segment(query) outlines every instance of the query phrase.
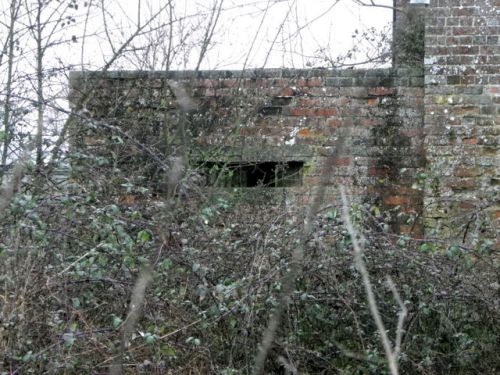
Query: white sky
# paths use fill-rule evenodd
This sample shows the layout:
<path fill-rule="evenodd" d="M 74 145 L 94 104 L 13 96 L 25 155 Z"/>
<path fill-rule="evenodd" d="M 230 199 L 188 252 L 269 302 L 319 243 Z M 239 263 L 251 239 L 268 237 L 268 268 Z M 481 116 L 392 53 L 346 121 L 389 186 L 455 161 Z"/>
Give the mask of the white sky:
<path fill-rule="evenodd" d="M 358 6 L 354 0 L 224 0 L 220 17 L 211 44 L 201 66 L 202 69 L 232 69 L 272 67 L 282 67 L 297 68 L 328 65 L 317 55 L 325 55 L 332 58 L 345 54 L 355 45 L 363 51 L 373 48 L 373 43 L 358 41 L 365 38 L 351 38 L 357 29 L 360 34 L 366 31 L 369 37 L 373 35 L 372 28 L 391 34 L 388 26 L 392 20 L 392 10 L 385 8 Z M 178 34 L 182 31 L 187 35 L 183 51 L 179 53 L 172 68 L 179 69 L 194 69 L 198 60 L 200 43 L 209 21 L 213 5 L 222 0 L 173 0 L 175 4 L 175 16 L 183 21 L 174 23 L 174 32 Z M 109 36 L 118 43 L 126 39 L 137 25 L 139 3 L 141 8 L 141 23 L 164 4 L 166 0 L 107 0 L 106 4 L 108 32 Z M 90 17 L 87 30 L 97 32 L 98 36 L 88 40 L 85 45 L 85 57 L 79 61 L 88 67 L 98 68 L 102 63 L 102 56 L 110 56 L 111 50 L 103 29 L 103 13 L 95 10 Z M 117 68 L 162 68 L 153 63 L 146 64 L 152 56 L 145 57 L 142 51 L 136 53 L 137 58 L 121 60 Z M 149 38 L 137 38 L 133 46 L 140 48 L 152 43 Z M 350 62 L 367 60 L 365 52 L 360 52 Z M 166 14 L 154 20 L 153 25 L 157 26 L 167 21 Z M 166 44 L 166 35 L 155 36 L 153 42 Z M 377 4 L 392 6 L 392 0 L 377 0 Z M 81 23 L 75 33 L 82 34 Z M 102 0 L 93 0 L 98 6 Z"/>
<path fill-rule="evenodd" d="M 248 64 L 253 67 L 306 67 L 311 64 L 320 63 L 314 59 L 318 50 L 326 49 L 331 57 L 344 53 L 353 47 L 356 42 L 352 37 L 356 29 L 361 32 L 368 31 L 374 27 L 380 30 L 392 20 L 392 13 L 389 9 L 377 8 L 369 8 L 357 6 L 350 0 L 297 0 L 278 3 L 269 8 L 268 12 L 255 13 L 255 17 L 249 17 L 245 15 L 238 15 L 231 20 L 231 13 L 227 14 L 223 23 L 230 26 L 223 35 L 221 43 L 210 54 L 206 64 L 226 66 L 240 69 L 248 53 L 254 37 L 256 41 L 250 52 Z M 260 21 L 262 25 L 259 31 Z"/>

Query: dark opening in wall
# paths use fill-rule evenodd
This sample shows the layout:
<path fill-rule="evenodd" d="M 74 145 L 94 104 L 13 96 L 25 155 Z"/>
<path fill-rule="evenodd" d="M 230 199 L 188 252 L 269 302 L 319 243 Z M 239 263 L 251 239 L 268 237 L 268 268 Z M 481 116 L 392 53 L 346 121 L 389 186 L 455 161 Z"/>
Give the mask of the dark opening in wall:
<path fill-rule="evenodd" d="M 298 186 L 302 184 L 303 161 L 273 162 L 227 162 L 209 161 L 200 163 L 206 177 L 206 185 L 226 187 L 255 187 L 259 186 L 268 187 L 283 187 Z"/>

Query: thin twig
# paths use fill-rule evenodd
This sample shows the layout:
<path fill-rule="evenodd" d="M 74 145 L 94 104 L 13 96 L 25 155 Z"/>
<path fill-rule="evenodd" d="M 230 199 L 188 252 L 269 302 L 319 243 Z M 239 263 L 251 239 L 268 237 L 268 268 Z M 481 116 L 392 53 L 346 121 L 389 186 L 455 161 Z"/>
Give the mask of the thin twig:
<path fill-rule="evenodd" d="M 63 270 L 58 273 L 57 276 L 60 276 L 66 272 L 74 266 L 79 262 L 88 256 L 93 255 L 97 249 L 101 247 L 104 244 L 102 243 L 101 243 L 96 246 L 78 258 L 73 262 L 69 265 Z"/>
<path fill-rule="evenodd" d="M 370 311 L 380 335 L 391 374 L 392 375 L 399 375 L 397 359 L 394 353 L 378 308 L 367 268 L 363 259 L 363 247 L 359 240 L 360 235 L 353 225 L 349 214 L 350 205 L 348 201 L 344 186 L 340 186 L 341 195 L 343 206 L 343 220 L 344 218 L 346 228 L 351 238 L 354 251 L 354 261 L 357 269 L 360 272 L 367 297 Z"/>
<path fill-rule="evenodd" d="M 394 351 L 394 355 L 397 359 L 401 352 L 401 344 L 404 330 L 403 328 L 404 322 L 408 313 L 408 311 L 391 277 L 387 275 L 387 283 L 389 287 L 393 294 L 394 298 L 398 304 L 400 308 L 398 315 L 398 319 L 396 331 L 396 339 Z"/>
<path fill-rule="evenodd" d="M 110 371 L 110 375 L 118 375 L 122 374 L 122 363 L 124 355 L 130 345 L 130 341 L 135 326 L 140 316 L 145 297 L 145 293 L 147 286 L 152 282 L 152 275 L 150 270 L 143 270 L 138 278 L 132 293 L 131 300 L 129 307 L 129 313 L 122 326 L 122 332 L 121 355 L 116 358 L 118 362 L 111 366 Z"/>

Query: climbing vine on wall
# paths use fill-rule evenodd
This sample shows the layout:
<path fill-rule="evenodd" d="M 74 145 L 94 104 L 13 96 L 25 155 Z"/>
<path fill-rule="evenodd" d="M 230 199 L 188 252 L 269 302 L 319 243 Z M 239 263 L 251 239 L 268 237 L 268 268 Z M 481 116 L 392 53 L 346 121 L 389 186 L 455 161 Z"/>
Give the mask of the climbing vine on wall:
<path fill-rule="evenodd" d="M 425 21 L 423 14 L 417 9 L 410 9 L 404 13 L 400 21 L 396 26 L 394 30 L 394 49 L 393 53 L 398 64 L 402 65 L 419 66 L 423 63 L 424 53 Z"/>

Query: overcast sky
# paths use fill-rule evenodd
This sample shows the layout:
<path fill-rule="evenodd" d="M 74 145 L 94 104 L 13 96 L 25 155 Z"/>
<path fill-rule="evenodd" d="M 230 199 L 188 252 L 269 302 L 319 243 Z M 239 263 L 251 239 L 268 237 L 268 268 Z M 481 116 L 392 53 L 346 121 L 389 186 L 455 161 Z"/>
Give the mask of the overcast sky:
<path fill-rule="evenodd" d="M 268 1 L 261 1 L 258 6 L 252 6 L 223 13 L 221 24 L 220 43 L 209 53 L 206 67 L 241 68 L 248 55 L 247 65 L 253 67 L 304 67 L 321 64 L 315 56 L 322 55 L 321 50 L 329 57 L 343 55 L 354 46 L 359 44 L 359 38 L 352 38 L 357 29 L 359 36 L 365 31 L 372 35 L 372 28 L 382 30 L 392 21 L 392 10 L 381 8 L 368 8 L 357 5 L 351 0 L 292 0 L 275 3 L 267 8 Z M 232 4 L 251 3 L 250 1 L 232 0 Z M 252 14 L 245 10 L 258 9 Z M 368 43 L 363 48 L 374 47 Z"/>
<path fill-rule="evenodd" d="M 200 67 L 204 69 L 232 69 L 274 67 L 296 68 L 328 65 L 324 58 L 334 59 L 344 55 L 355 46 L 361 50 L 347 62 L 363 61 L 370 58 L 365 51 L 373 52 L 377 41 L 368 41 L 372 36 L 378 40 L 381 34 L 390 36 L 390 23 L 392 19 L 392 9 L 360 6 L 353 0 L 223 0 L 222 8 L 211 43 Z M 82 61 L 87 68 L 98 68 L 102 63 L 102 57 L 111 55 L 108 35 L 117 45 L 137 26 L 139 9 L 142 23 L 165 4 L 165 0 L 108 0 L 105 7 L 108 36 L 103 32 L 103 12 L 94 10 L 87 26 L 87 32 L 94 31 L 98 34 L 85 42 L 85 56 Z M 176 22 L 173 32 L 190 34 L 185 41 L 184 51 L 180 52 L 171 67 L 177 69 L 192 69 L 196 67 L 200 51 L 199 47 L 213 10 L 213 5 L 222 0 L 174 0 L 176 18 L 183 21 Z M 134 45 L 138 50 L 136 58 L 119 60 L 118 68 L 150 68 L 140 65 L 149 59 L 141 48 L 153 42 L 165 43 L 166 34 L 154 34 L 153 40 L 137 39 Z M 163 15 L 154 21 L 155 26 L 167 21 Z M 393 0 L 377 0 L 378 4 L 391 5 Z M 77 31 L 81 34 L 81 22 Z M 151 64 L 157 69 L 161 67 Z"/>

